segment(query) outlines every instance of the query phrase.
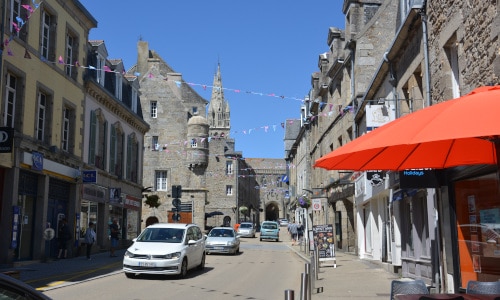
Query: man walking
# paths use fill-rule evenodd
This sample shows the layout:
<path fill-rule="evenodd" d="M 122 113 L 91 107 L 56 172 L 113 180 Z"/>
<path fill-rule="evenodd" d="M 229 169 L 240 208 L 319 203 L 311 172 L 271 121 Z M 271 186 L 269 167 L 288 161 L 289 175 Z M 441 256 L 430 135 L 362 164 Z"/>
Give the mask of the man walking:
<path fill-rule="evenodd" d="M 110 253 L 110 257 L 116 257 L 115 252 L 116 248 L 118 247 L 119 235 L 120 232 L 118 223 L 117 219 L 113 219 L 113 221 L 111 225 L 110 226 L 110 236 L 111 242 Z"/>
<path fill-rule="evenodd" d="M 90 222 L 85 234 L 86 252 L 87 259 L 89 260 L 92 258 L 90 257 L 92 246 L 96 239 L 96 234 L 94 228 L 94 223 L 92 222 Z"/>

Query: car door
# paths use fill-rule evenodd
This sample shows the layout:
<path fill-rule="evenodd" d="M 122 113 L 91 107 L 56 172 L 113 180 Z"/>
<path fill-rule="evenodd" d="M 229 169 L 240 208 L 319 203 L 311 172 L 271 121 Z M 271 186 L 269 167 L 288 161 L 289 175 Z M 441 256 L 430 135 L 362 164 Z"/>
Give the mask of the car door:
<path fill-rule="evenodd" d="M 203 249 L 195 232 L 195 227 L 193 226 L 188 228 L 186 234 L 186 245 L 191 240 L 195 240 L 196 242 L 195 244 L 191 245 L 187 245 L 186 249 L 186 254 L 188 258 L 188 267 L 189 269 L 193 268 L 197 266 L 201 263 L 201 257 L 202 254 L 200 249 Z"/>

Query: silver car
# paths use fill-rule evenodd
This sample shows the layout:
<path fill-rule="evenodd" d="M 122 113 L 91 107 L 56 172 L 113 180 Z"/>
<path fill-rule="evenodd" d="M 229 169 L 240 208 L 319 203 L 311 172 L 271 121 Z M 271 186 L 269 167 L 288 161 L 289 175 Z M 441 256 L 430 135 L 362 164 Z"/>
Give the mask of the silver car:
<path fill-rule="evenodd" d="M 256 234 L 256 230 L 254 224 L 250 222 L 242 222 L 238 228 L 238 230 L 237 232 L 239 236 L 244 237 L 248 237 L 255 238 Z"/>
<path fill-rule="evenodd" d="M 235 254 L 239 253 L 240 239 L 233 228 L 229 227 L 214 227 L 209 233 L 206 239 L 205 244 L 205 250 L 207 254 L 214 253 L 226 253 Z"/>

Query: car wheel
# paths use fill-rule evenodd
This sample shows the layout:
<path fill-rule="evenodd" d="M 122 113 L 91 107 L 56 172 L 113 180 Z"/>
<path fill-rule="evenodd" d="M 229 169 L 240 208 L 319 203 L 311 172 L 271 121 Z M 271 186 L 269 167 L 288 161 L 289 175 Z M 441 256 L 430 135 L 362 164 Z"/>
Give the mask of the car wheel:
<path fill-rule="evenodd" d="M 205 267 L 205 258 L 206 260 L 205 252 L 202 257 L 202 260 L 199 266 L 198 265 L 198 270 L 203 270 Z"/>
<path fill-rule="evenodd" d="M 187 260 L 188 259 L 184 258 L 181 265 L 181 268 L 179 276 L 181 278 L 185 278 L 187 274 L 188 270 L 188 265 Z"/>
<path fill-rule="evenodd" d="M 133 273 L 125 273 L 126 277 L 129 278 L 135 278 L 135 274 Z"/>
<path fill-rule="evenodd" d="M 261 241 L 264 239 L 260 238 L 260 242 Z"/>

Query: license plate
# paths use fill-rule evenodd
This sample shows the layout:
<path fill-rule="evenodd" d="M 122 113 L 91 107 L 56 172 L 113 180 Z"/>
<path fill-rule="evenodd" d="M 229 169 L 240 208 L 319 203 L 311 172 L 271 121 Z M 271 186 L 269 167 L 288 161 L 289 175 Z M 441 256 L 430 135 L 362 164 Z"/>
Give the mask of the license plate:
<path fill-rule="evenodd" d="M 155 267 L 155 263 L 153 262 L 139 262 L 139 266 L 144 267 Z"/>
<path fill-rule="evenodd" d="M 214 250 L 224 250 L 224 247 L 214 247 Z"/>

